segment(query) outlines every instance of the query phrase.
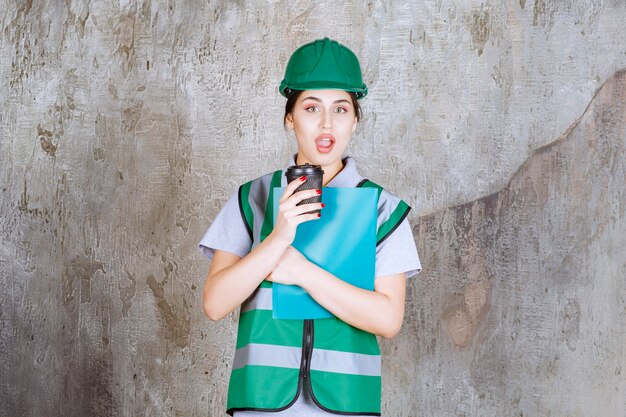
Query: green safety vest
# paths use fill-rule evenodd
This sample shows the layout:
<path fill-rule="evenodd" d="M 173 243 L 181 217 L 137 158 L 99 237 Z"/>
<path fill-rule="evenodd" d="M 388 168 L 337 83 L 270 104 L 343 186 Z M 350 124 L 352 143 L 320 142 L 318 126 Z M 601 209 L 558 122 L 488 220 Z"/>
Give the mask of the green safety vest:
<path fill-rule="evenodd" d="M 236 347 L 228 392 L 227 413 L 232 415 L 234 411 L 245 410 L 279 411 L 290 407 L 296 400 L 302 389 L 304 379 L 309 378 L 312 399 L 321 408 L 329 412 L 344 414 L 381 415 L 381 367 L 379 346 L 375 335 L 352 326 L 335 317 L 331 318 L 308 320 L 284 320 L 272 318 L 272 283 L 264 280 L 241 306 Z M 241 185 L 239 189 L 239 207 L 254 248 L 267 237 L 273 228 L 273 201 L 271 189 L 281 186 L 282 170 L 278 170 Z M 373 187 L 378 189 L 377 246 L 389 236 L 405 218 L 411 208 L 403 201 L 376 184 L 366 179 L 359 183 L 357 187 Z"/>

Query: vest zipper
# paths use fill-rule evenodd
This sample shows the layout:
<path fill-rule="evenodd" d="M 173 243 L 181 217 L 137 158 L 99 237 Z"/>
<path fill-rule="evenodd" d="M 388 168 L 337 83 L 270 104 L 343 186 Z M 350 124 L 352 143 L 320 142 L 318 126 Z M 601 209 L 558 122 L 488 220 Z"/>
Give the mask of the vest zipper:
<path fill-rule="evenodd" d="M 304 336 L 304 340 L 302 356 L 302 365 L 301 369 L 303 378 L 310 378 L 310 363 L 312 354 L 313 336 L 313 321 L 310 319 L 305 319 L 303 327 Z"/>
<path fill-rule="evenodd" d="M 307 363 L 307 368 L 306 373 L 309 377 L 310 380 L 310 375 L 311 361 L 313 349 L 314 333 L 314 324 L 313 320 L 308 320 L 309 322 L 309 349 Z M 312 393 L 312 387 L 309 379 L 309 388 L 311 395 Z"/>

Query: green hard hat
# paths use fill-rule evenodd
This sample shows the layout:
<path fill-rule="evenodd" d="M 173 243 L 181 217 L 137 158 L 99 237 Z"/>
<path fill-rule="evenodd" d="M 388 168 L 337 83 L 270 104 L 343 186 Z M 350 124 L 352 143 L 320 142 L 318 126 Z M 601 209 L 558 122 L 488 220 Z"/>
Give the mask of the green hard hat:
<path fill-rule="evenodd" d="M 326 37 L 301 46 L 293 53 L 288 62 L 284 77 L 279 88 L 281 95 L 287 97 L 289 90 L 306 90 L 337 89 L 356 93 L 357 100 L 365 97 L 368 91 L 367 86 L 363 83 L 359 61 L 354 53 L 347 47 Z"/>

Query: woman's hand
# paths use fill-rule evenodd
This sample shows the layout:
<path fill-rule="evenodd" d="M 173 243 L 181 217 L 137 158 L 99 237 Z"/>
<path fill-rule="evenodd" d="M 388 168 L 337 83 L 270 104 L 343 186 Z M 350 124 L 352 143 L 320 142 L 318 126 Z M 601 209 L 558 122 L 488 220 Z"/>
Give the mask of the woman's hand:
<path fill-rule="evenodd" d="M 304 183 L 307 178 L 303 176 L 295 180 L 288 184 L 279 201 L 279 206 L 277 212 L 276 221 L 271 235 L 279 239 L 286 245 L 290 245 L 295 238 L 297 225 L 306 221 L 320 218 L 317 213 L 302 214 L 324 207 L 322 203 L 310 203 L 296 206 L 300 201 L 319 195 L 315 189 L 299 191 L 294 193 L 297 187 Z"/>
<path fill-rule="evenodd" d="M 265 280 L 277 283 L 289 285 L 300 285 L 300 281 L 299 278 L 302 278 L 302 272 L 304 268 L 309 261 L 302 253 L 292 246 L 289 246 L 285 251 L 274 269 Z"/>

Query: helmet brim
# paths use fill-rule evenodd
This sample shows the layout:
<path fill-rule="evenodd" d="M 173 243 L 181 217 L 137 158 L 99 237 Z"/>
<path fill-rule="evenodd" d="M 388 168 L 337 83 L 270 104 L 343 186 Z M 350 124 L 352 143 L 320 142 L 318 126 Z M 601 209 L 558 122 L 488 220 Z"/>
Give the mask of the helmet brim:
<path fill-rule="evenodd" d="M 285 83 L 281 83 L 279 90 L 280 94 L 285 97 L 289 96 L 291 91 L 320 90 L 338 90 L 350 92 L 354 92 L 357 99 L 364 98 L 368 92 L 367 86 L 365 84 L 360 88 L 347 88 L 344 84 L 334 83 L 325 82 L 307 82 L 306 84 L 294 85 L 286 85 Z"/>

